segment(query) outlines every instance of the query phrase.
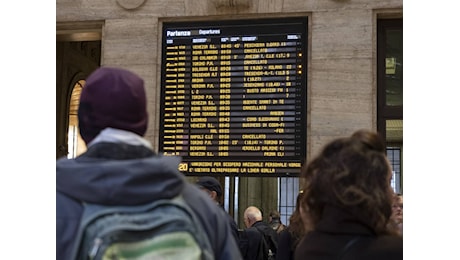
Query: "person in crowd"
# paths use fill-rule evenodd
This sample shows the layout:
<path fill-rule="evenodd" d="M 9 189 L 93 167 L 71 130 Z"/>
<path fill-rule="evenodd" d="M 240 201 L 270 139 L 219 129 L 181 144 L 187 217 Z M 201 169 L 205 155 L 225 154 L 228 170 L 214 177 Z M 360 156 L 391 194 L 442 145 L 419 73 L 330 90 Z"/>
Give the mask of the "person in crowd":
<path fill-rule="evenodd" d="M 196 185 L 208 195 L 221 209 L 225 211 L 222 204 L 223 193 L 222 192 L 222 187 L 218 180 L 217 179 L 213 177 L 206 176 L 198 179 L 196 183 Z M 238 227 L 234 219 L 226 212 L 226 216 L 228 217 L 229 225 L 230 223 L 232 233 L 234 237 L 237 242 L 239 241 L 239 236 Z"/>
<path fill-rule="evenodd" d="M 263 238 L 263 234 L 268 235 L 274 243 L 274 247 L 272 251 L 273 254 L 276 254 L 276 249 L 278 241 L 278 235 L 267 223 L 263 221 L 263 216 L 259 208 L 254 206 L 250 206 L 245 209 L 244 214 L 244 224 L 246 228 L 243 232 L 245 238 L 241 239 L 243 243 L 247 240 L 247 246 L 242 248 L 242 253 L 245 260 L 254 260 L 263 259 L 260 243 L 261 245 Z"/>
<path fill-rule="evenodd" d="M 325 145 L 319 155 L 308 163 L 301 171 L 302 184 L 304 192 L 300 201 L 301 212 L 304 222 L 310 227 L 307 233 L 297 246 L 294 259 L 324 260 L 331 259 L 358 259 L 362 260 L 403 259 L 403 242 L 402 237 L 388 227 L 392 212 L 393 194 L 390 182 L 392 176 L 389 162 L 386 156 L 386 149 L 384 141 L 378 133 L 367 130 L 358 130 L 349 137 L 338 138 Z"/>
<path fill-rule="evenodd" d="M 276 210 L 272 210 L 269 215 L 269 224 L 278 234 L 286 228 L 286 227 L 282 222 L 280 213 Z"/>
<path fill-rule="evenodd" d="M 298 194 L 296 200 L 296 206 L 294 211 L 289 219 L 289 224 L 283 231 L 279 233 L 278 244 L 278 248 L 276 256 L 276 260 L 294 260 L 294 255 L 295 249 L 300 241 L 306 233 L 306 225 L 303 220 L 300 211 L 300 200 L 303 194 L 302 189 Z"/>
<path fill-rule="evenodd" d="M 82 214 L 82 204 L 86 202 L 107 205 L 139 205 L 148 203 L 154 200 L 171 198 L 180 194 L 192 209 L 203 226 L 211 244 L 215 259 L 241 259 L 237 243 L 231 234 L 231 230 L 224 212 L 216 207 L 212 200 L 192 184 L 188 183 L 183 175 L 177 170 L 181 158 L 156 154 L 152 149 L 150 142 L 143 138 L 148 125 L 147 104 L 143 79 L 134 73 L 125 69 L 112 67 L 100 67 L 89 76 L 81 94 L 78 115 L 80 133 L 88 148 L 86 152 L 74 159 L 61 158 L 56 161 L 56 259 L 68 259 L 72 249 Z"/>
<path fill-rule="evenodd" d="M 391 221 L 392 219 L 391 225 L 396 229 L 401 236 L 403 233 L 403 195 L 398 193 L 394 195 L 394 198 L 392 206 L 392 214 Z"/>

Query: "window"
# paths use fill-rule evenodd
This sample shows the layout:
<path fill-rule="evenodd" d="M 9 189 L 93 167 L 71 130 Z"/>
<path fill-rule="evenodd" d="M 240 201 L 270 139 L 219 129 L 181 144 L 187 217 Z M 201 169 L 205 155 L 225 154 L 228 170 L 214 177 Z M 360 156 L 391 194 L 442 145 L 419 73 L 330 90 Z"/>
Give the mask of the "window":
<path fill-rule="evenodd" d="M 395 193 L 401 193 L 401 158 L 400 160 L 401 154 L 401 149 L 398 147 L 387 147 L 387 156 L 391 164 L 393 170 L 392 172 L 392 176 L 391 185 Z"/>
<path fill-rule="evenodd" d="M 396 192 L 402 193 L 402 170 L 403 132 L 403 19 L 379 19 L 377 22 L 377 34 L 377 90 L 378 94 L 377 101 L 377 116 L 378 130 L 386 140 L 388 158 L 393 168 L 393 176 L 392 185 Z"/>
<path fill-rule="evenodd" d="M 279 184 L 278 183 L 279 191 L 279 196 L 278 200 L 279 210 L 281 217 L 281 222 L 286 225 L 290 224 L 289 223 L 289 219 L 295 209 L 296 203 L 296 199 L 299 192 L 299 178 L 291 177 L 282 177 L 278 178 Z"/>

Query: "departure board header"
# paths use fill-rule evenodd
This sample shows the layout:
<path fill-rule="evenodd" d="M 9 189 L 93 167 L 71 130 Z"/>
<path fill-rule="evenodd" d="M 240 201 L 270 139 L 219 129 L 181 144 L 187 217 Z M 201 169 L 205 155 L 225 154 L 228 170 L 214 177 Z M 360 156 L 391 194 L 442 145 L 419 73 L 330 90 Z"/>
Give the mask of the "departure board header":
<path fill-rule="evenodd" d="M 160 151 L 166 155 L 182 156 L 182 162 L 179 168 L 186 175 L 287 176 L 298 176 L 306 156 L 307 64 L 307 18 L 303 17 L 270 19 L 167 23 L 163 23 L 162 54 L 160 136 Z"/>

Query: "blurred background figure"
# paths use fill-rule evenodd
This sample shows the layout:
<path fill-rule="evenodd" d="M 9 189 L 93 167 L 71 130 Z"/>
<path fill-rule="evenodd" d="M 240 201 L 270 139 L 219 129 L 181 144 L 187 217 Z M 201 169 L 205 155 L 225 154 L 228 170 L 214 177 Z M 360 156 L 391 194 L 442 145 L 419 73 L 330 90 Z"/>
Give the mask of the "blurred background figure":
<path fill-rule="evenodd" d="M 398 231 L 400 235 L 403 235 L 403 195 L 401 194 L 395 194 L 393 203 L 392 208 L 392 215 L 391 219 L 394 226 Z"/>
<path fill-rule="evenodd" d="M 303 220 L 300 211 L 300 201 L 304 192 L 301 190 L 297 196 L 295 209 L 289 219 L 289 224 L 283 231 L 279 233 L 278 244 L 278 250 L 276 256 L 276 260 L 294 260 L 294 255 L 295 249 L 299 242 L 305 235 L 307 230 L 306 225 Z"/>
<path fill-rule="evenodd" d="M 201 177 L 196 183 L 197 187 L 204 191 L 224 212 L 225 210 L 222 204 L 222 199 L 223 195 L 222 191 L 222 187 L 218 180 L 216 178 L 212 177 L 204 176 L 206 177 Z M 231 230 L 234 237 L 238 244 L 239 238 L 238 228 L 236 223 L 232 217 L 226 212 L 225 212 L 228 218 L 228 221 L 231 227 Z"/>
<path fill-rule="evenodd" d="M 280 213 L 276 210 L 272 210 L 269 215 L 269 224 L 272 228 L 274 230 L 279 234 L 282 231 L 287 227 L 281 222 L 280 216 L 281 217 Z"/>

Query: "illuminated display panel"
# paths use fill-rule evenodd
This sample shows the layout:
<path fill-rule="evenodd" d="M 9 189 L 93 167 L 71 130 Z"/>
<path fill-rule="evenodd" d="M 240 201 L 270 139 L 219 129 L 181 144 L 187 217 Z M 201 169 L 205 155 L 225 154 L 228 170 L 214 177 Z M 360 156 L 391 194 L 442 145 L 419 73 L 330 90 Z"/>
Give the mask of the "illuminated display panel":
<path fill-rule="evenodd" d="M 306 156 L 307 66 L 307 17 L 294 18 L 200 22 L 172 22 L 163 24 L 162 55 L 160 135 L 160 151 L 166 155 L 181 156 L 183 161 L 179 168 L 185 175 L 202 175 L 207 174 L 249 176 L 297 176 Z"/>

